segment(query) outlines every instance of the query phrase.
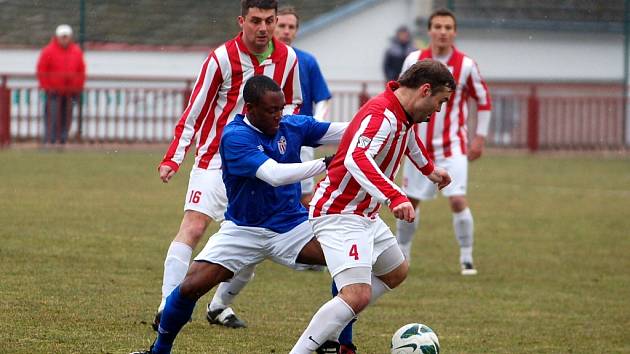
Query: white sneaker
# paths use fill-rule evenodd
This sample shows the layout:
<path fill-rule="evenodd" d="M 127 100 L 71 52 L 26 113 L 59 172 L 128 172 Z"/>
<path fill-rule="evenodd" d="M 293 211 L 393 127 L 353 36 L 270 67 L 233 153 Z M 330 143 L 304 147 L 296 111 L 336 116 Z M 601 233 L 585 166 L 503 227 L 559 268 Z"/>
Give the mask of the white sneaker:
<path fill-rule="evenodd" d="M 477 271 L 474 267 L 472 263 L 468 262 L 466 262 L 461 264 L 461 274 L 466 276 L 469 275 L 477 275 L 478 272 Z"/>

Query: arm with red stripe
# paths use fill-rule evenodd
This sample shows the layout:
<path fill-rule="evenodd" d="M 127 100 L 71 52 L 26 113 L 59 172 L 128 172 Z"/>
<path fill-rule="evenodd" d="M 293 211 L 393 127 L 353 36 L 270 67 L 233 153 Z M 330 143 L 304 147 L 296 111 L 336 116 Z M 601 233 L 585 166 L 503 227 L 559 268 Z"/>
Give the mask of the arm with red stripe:
<path fill-rule="evenodd" d="M 285 96 L 286 103 L 282 113 L 285 115 L 289 115 L 298 114 L 300 108 L 303 101 L 302 96 L 301 85 L 299 77 L 299 67 L 297 57 L 294 53 L 290 58 L 292 62 L 290 70 L 288 74 L 283 88 L 283 92 Z"/>
<path fill-rule="evenodd" d="M 202 124 L 207 112 L 213 101 L 217 99 L 217 93 L 223 81 L 221 70 L 216 57 L 213 52 L 203 64 L 187 106 L 175 127 L 174 132 L 174 137 L 160 165 L 170 167 L 173 171 L 177 171 Z"/>
<path fill-rule="evenodd" d="M 397 185 L 384 174 L 374 159 L 375 156 L 381 151 L 393 132 L 392 123 L 382 114 L 378 115 L 369 115 L 363 119 L 359 128 L 352 139 L 344 160 L 344 165 L 352 176 L 367 193 L 380 203 L 386 204 L 392 209 L 402 203 L 410 201 Z"/>
<path fill-rule="evenodd" d="M 477 65 L 474 60 L 468 80 L 467 85 L 470 95 L 477 103 L 477 125 L 476 134 L 484 137 L 487 136 L 491 112 L 491 99 L 487 85 L 480 73 Z"/>
<path fill-rule="evenodd" d="M 406 155 L 408 156 L 409 160 L 422 174 L 426 176 L 432 173 L 435 167 L 433 162 L 430 158 L 428 152 L 419 137 L 418 126 L 419 125 L 415 124 L 412 129 L 410 136 L 407 143 L 407 148 Z"/>
<path fill-rule="evenodd" d="M 475 62 L 471 60 L 472 62 L 472 66 L 470 74 L 468 78 L 467 86 L 471 97 L 477 102 L 477 120 L 476 133 L 471 143 L 468 155 L 469 160 L 473 161 L 481 156 L 485 142 L 485 139 L 488 134 L 491 114 L 491 98 L 486 83 L 483 79 Z"/>

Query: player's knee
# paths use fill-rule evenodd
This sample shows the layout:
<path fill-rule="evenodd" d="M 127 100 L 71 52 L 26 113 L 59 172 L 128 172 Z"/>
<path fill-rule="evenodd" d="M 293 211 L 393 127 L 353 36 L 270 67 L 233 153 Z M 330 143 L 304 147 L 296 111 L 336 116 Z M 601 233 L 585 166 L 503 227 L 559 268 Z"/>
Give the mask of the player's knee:
<path fill-rule="evenodd" d="M 397 287 L 406 279 L 408 272 L 409 268 L 409 264 L 407 260 L 404 260 L 398 267 L 389 273 L 379 277 L 391 290 Z"/>
<path fill-rule="evenodd" d="M 193 272 L 192 274 L 190 271 L 180 285 L 180 294 L 184 297 L 193 300 L 198 300 L 202 296 L 210 289 L 203 291 L 204 285 L 202 278 L 199 273 Z"/>
<path fill-rule="evenodd" d="M 347 286 L 342 289 L 339 296 L 351 307 L 353 311 L 357 314 L 367 307 L 369 305 L 371 298 L 371 287 L 367 284 L 352 284 Z"/>
<path fill-rule="evenodd" d="M 462 211 L 467 208 L 467 201 L 465 197 L 466 196 L 454 196 L 450 198 L 450 202 L 451 210 L 456 213 L 458 213 Z"/>
<path fill-rule="evenodd" d="M 180 285 L 180 294 L 185 297 L 193 300 L 197 300 L 209 291 L 220 282 L 230 279 L 234 275 L 229 270 L 219 265 L 211 263 L 194 261 L 191 266 L 184 280 Z"/>
<path fill-rule="evenodd" d="M 255 265 L 250 265 L 243 268 L 238 273 L 234 275 L 234 278 L 236 278 L 242 281 L 246 282 L 250 281 L 254 278 L 255 274 L 254 272 L 255 270 Z"/>
<path fill-rule="evenodd" d="M 198 219 L 185 219 L 180 227 L 180 229 L 176 238 L 177 241 L 183 242 L 194 248 L 203 236 L 206 230 L 208 223 L 207 221 Z"/>

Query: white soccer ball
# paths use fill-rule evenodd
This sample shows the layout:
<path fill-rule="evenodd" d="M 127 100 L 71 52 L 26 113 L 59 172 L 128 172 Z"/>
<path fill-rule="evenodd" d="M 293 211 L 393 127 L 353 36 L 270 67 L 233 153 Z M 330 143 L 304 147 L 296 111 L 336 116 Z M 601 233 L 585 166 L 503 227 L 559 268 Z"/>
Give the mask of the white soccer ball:
<path fill-rule="evenodd" d="M 402 327 L 396 331 L 392 338 L 391 345 L 391 354 L 440 354 L 440 348 L 438 338 L 431 328 L 423 324 L 417 323 L 411 323 Z"/>

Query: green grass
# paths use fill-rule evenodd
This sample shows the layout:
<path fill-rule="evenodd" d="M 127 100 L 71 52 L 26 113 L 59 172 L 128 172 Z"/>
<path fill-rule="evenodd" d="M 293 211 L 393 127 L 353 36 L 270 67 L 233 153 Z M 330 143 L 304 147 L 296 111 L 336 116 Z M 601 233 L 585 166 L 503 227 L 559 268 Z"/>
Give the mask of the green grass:
<path fill-rule="evenodd" d="M 528 156 L 490 155 L 471 165 L 469 198 L 475 219 L 477 277 L 461 277 L 458 272 L 458 250 L 452 232 L 450 213 L 445 198 L 423 204 L 420 232 L 415 237 L 411 273 L 404 284 L 361 315 L 356 327 L 356 341 L 363 354 L 387 354 L 390 337 L 398 327 L 410 322 L 422 322 L 432 327 L 438 334 L 445 353 L 630 353 L 630 164 L 628 157 Z M 162 152 L 73 151 L 62 153 L 25 150 L 0 151 L 0 353 L 125 353 L 148 346 L 154 337 L 149 325 L 159 300 L 163 260 L 167 248 L 181 221 L 182 207 L 190 164 L 186 165 L 172 183 L 164 186 L 157 178 L 156 167 Z M 318 307 L 330 298 L 328 273 L 295 272 L 266 261 L 235 303 L 236 311 L 251 325 L 247 330 L 231 330 L 207 326 L 203 306 L 197 306 L 193 322 L 185 327 L 177 341 L 174 353 L 287 353 Z M 390 212 L 382 212 L 384 220 L 393 225 Z"/>

